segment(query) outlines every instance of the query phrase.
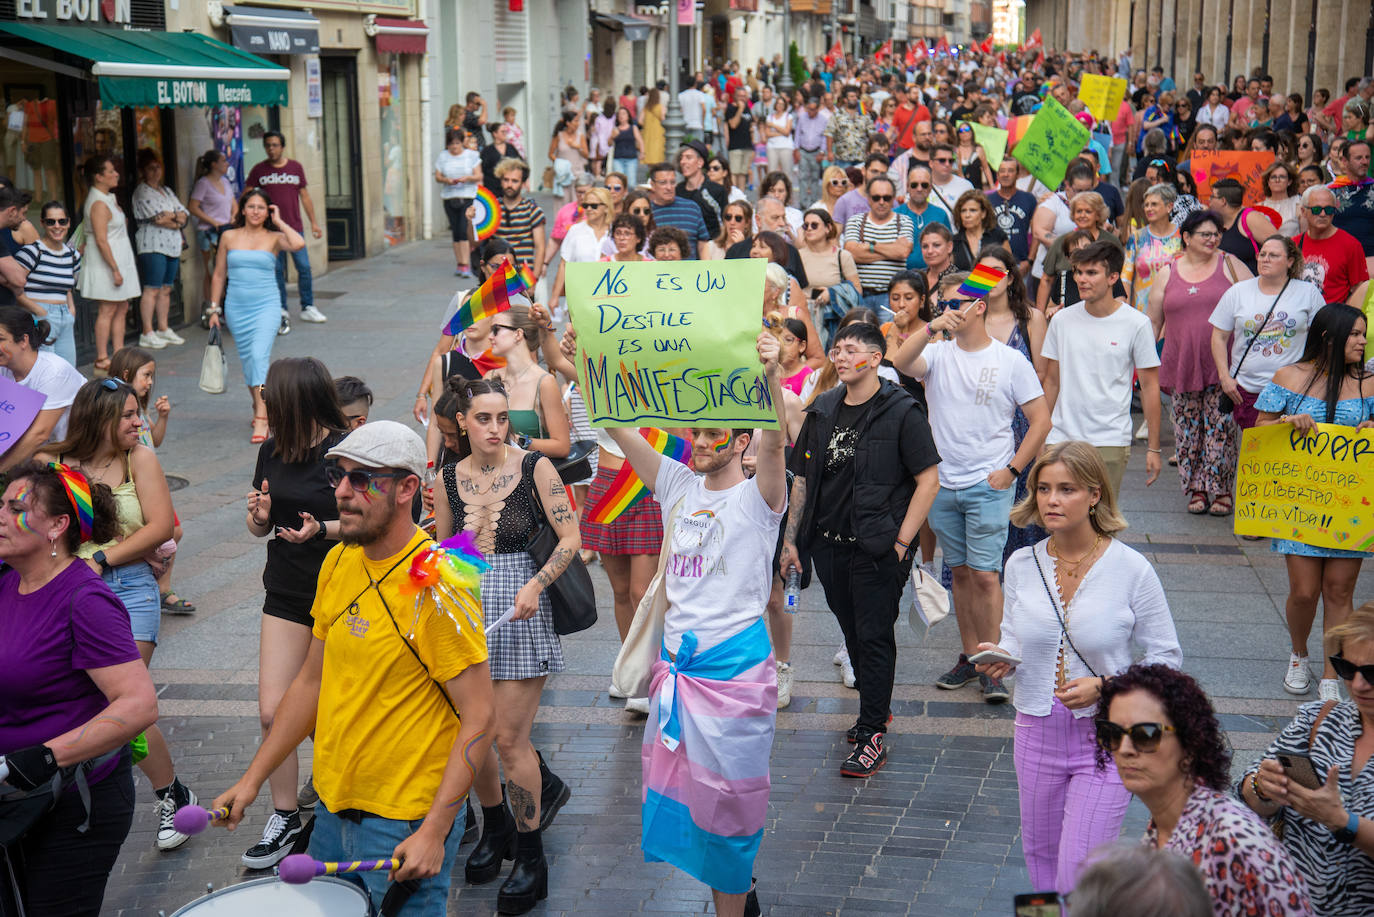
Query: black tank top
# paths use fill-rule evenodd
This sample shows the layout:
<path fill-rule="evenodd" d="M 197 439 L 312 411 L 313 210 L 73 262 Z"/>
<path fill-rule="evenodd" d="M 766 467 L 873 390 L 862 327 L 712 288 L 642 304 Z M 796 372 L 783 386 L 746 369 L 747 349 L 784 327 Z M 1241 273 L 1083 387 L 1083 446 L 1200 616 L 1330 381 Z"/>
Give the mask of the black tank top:
<path fill-rule="evenodd" d="M 1256 273 L 1256 247 L 1242 229 L 1242 222 L 1250 209 L 1243 208 L 1230 227 L 1226 228 L 1223 232 L 1218 246 L 1221 250 L 1233 255 L 1244 263 L 1248 267 L 1252 274 Z"/>

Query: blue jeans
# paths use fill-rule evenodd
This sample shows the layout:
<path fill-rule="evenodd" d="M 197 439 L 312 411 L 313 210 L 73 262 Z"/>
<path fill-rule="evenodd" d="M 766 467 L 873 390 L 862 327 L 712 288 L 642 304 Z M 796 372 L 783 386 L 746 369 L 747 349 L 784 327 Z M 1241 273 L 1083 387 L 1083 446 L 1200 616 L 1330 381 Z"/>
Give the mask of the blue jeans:
<path fill-rule="evenodd" d="M 320 804 L 316 809 L 315 822 L 309 844 L 309 856 L 322 861 L 349 861 L 390 857 L 394 848 L 420 827 L 422 820 L 406 821 L 367 817 L 356 823 L 339 817 Z M 445 841 L 443 865 L 437 875 L 420 882 L 418 890 L 401 910 L 387 917 L 445 917 L 451 876 L 463 833 L 461 809 L 456 830 L 451 830 Z M 379 909 L 388 887 L 387 871 L 346 874 L 342 877 L 361 885 L 369 894 L 374 908 Z"/>
<path fill-rule="evenodd" d="M 313 278 L 307 248 L 303 248 L 289 253 L 298 273 L 298 290 L 301 310 L 313 306 Z M 287 312 L 286 275 L 287 252 L 283 251 L 277 254 L 276 278 L 279 290 L 281 311 Z"/>
<path fill-rule="evenodd" d="M 69 311 L 66 302 L 50 303 L 37 300 L 38 304 L 42 305 L 47 311 L 46 318 L 51 328 L 52 344 L 45 343 L 40 346 L 40 350 L 52 351 L 74 366 L 77 362 L 74 334 L 75 316 Z"/>
<path fill-rule="evenodd" d="M 613 171 L 623 173 L 626 177 L 628 186 L 632 188 L 638 184 L 637 177 L 638 160 L 633 158 L 613 158 L 612 163 L 613 167 Z"/>
<path fill-rule="evenodd" d="M 877 294 L 861 294 L 860 299 L 861 306 L 871 309 L 877 314 L 881 323 L 891 321 L 894 314 L 889 306 L 889 296 L 886 292 Z"/>

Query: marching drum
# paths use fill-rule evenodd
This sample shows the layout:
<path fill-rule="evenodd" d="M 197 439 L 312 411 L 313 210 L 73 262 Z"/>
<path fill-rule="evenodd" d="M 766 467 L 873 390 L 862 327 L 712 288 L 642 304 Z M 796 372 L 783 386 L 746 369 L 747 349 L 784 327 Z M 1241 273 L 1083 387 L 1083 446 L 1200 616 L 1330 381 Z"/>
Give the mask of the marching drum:
<path fill-rule="evenodd" d="M 322 877 L 302 885 L 292 885 L 273 877 L 251 880 L 214 891 L 174 912 L 170 917 L 370 917 L 371 905 L 368 895 L 354 883 L 334 877 Z"/>

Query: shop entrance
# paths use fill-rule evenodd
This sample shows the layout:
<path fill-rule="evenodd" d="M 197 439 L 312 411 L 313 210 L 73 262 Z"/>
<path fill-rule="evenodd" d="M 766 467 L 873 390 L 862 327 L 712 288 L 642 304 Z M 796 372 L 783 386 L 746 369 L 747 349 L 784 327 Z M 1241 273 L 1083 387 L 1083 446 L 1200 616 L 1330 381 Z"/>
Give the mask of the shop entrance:
<path fill-rule="evenodd" d="M 352 57 L 322 56 L 321 62 L 323 113 L 322 123 L 326 220 L 329 260 L 356 260 L 365 254 L 361 207 L 362 199 L 359 170 L 358 100 L 356 60 Z"/>

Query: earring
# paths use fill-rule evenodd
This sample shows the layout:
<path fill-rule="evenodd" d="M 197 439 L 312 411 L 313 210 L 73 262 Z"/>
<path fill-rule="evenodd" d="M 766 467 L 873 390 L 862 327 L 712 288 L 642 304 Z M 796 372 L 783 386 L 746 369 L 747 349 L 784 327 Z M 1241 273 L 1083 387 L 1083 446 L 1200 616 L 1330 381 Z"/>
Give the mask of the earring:
<path fill-rule="evenodd" d="M 1095 515 L 1096 511 L 1097 504 L 1091 504 L 1090 507 L 1090 515 Z"/>
<path fill-rule="evenodd" d="M 56 547 L 56 536 L 50 537 L 51 548 L 51 552 L 50 556 L 53 558 L 57 558 L 58 554 Z"/>

